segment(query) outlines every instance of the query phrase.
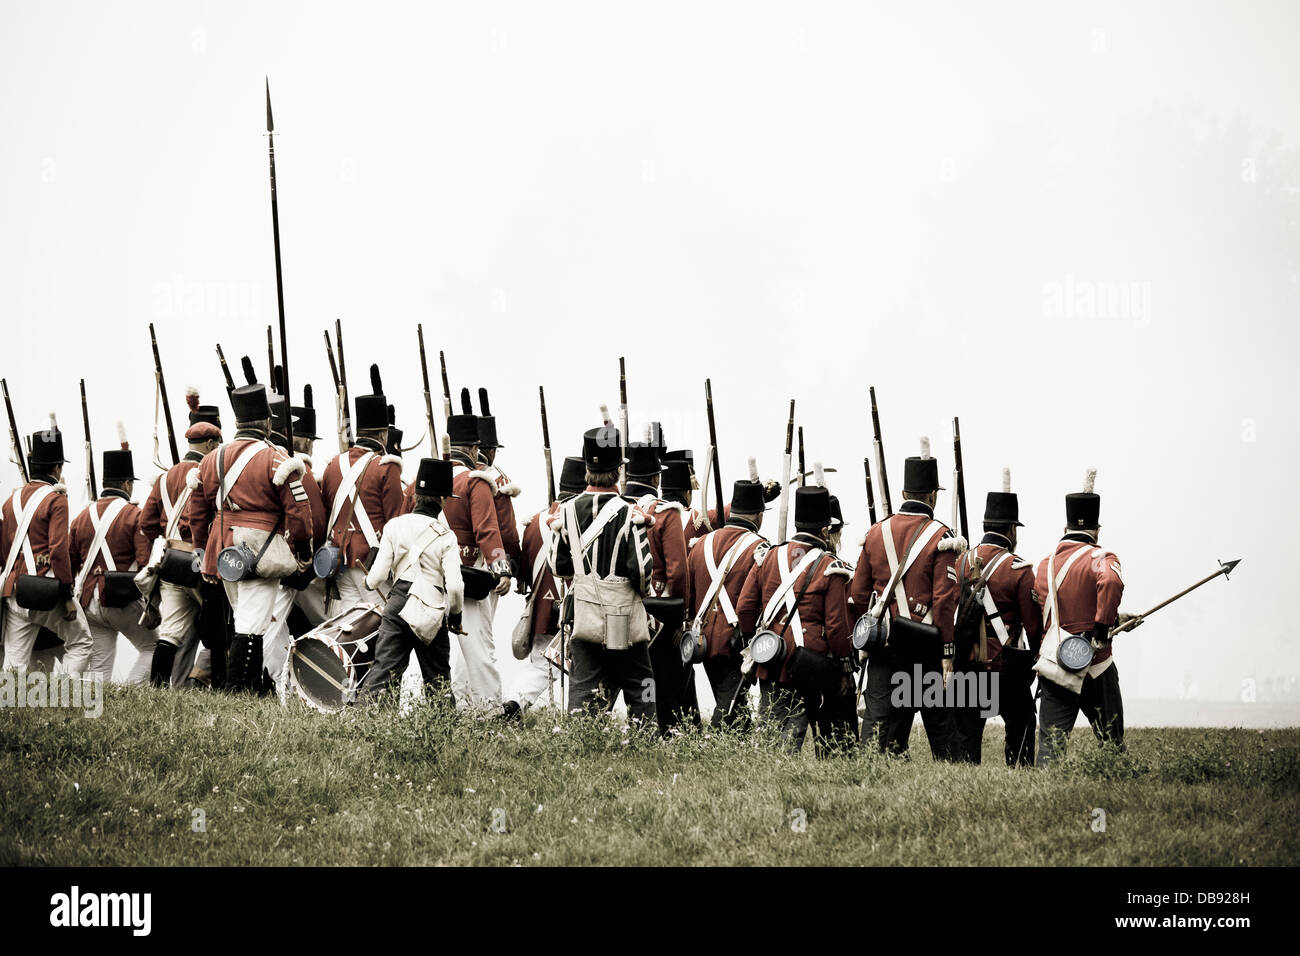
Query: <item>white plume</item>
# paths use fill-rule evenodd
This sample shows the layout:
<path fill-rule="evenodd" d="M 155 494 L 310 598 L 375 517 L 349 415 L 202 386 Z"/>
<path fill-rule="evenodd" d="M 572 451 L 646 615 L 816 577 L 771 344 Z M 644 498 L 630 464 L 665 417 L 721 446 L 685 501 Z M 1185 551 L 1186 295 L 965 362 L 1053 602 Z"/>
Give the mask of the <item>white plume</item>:
<path fill-rule="evenodd" d="M 1097 473 L 1097 469 L 1094 467 L 1087 468 L 1083 491 L 1086 495 L 1094 493 L 1095 482 Z"/>
<path fill-rule="evenodd" d="M 608 405 L 605 403 L 601 403 L 600 408 L 602 424 L 611 421 L 609 414 Z"/>
<path fill-rule="evenodd" d="M 1002 469 L 1002 491 L 1005 493 L 1011 493 L 1011 483 L 1010 470 L 1007 466 Z"/>
<path fill-rule="evenodd" d="M 647 424 L 644 430 L 644 439 L 647 444 L 653 444 L 653 430 L 651 425 Z"/>
<path fill-rule="evenodd" d="M 126 430 L 122 420 L 118 420 L 116 424 L 119 443 L 125 446 L 127 442 Z"/>
<path fill-rule="evenodd" d="M 930 439 L 923 435 L 920 440 L 920 458 L 925 459 L 931 458 L 931 448 Z"/>
<path fill-rule="evenodd" d="M 200 394 L 197 386 L 192 384 L 186 386 L 185 394 L 188 396 L 192 395 L 197 396 Z"/>
<path fill-rule="evenodd" d="M 813 462 L 814 480 L 817 487 L 825 487 L 825 477 L 822 462 L 818 461 Z"/>
<path fill-rule="evenodd" d="M 56 429 L 58 427 L 56 415 L 52 410 L 49 414 L 50 426 L 51 430 Z"/>
<path fill-rule="evenodd" d="M 755 457 L 751 456 L 748 459 L 748 463 L 749 477 L 751 481 L 756 482 L 760 480 Z"/>

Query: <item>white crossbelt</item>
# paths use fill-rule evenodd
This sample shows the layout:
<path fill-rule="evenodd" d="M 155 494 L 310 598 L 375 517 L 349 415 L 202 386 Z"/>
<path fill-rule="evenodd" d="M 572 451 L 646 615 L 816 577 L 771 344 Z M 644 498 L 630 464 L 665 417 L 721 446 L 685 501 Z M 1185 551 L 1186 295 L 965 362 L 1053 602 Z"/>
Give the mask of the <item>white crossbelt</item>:
<path fill-rule="evenodd" d="M 8 556 L 0 580 L 0 587 L 7 580 L 16 562 L 18 554 L 23 554 L 28 574 L 36 574 L 35 560 L 28 539 L 28 530 L 35 513 L 44 499 L 54 492 L 53 486 L 45 485 L 35 491 L 29 499 L 25 508 L 21 504 L 22 489 L 17 489 L 11 499 L 13 513 L 19 516 L 18 523 Z"/>
<path fill-rule="evenodd" d="M 112 572 L 117 570 L 116 566 L 106 540 L 108 534 L 116 520 L 128 503 L 125 499 L 115 498 L 108 506 L 102 515 L 98 511 L 97 502 L 92 502 L 88 508 L 89 516 L 95 532 L 82 567 L 74 583 L 73 594 L 74 598 L 80 599 L 85 582 L 95 561 L 96 553 L 104 558 L 106 572 Z"/>
<path fill-rule="evenodd" d="M 1073 552 L 1062 567 L 1058 574 L 1054 574 L 1055 550 L 1049 558 L 1048 565 L 1049 591 L 1049 600 L 1044 604 L 1043 613 L 1043 623 L 1046 630 L 1049 620 L 1055 619 L 1059 628 L 1058 589 L 1076 560 L 1086 552 L 1100 551 L 1101 549 L 1083 545 Z"/>
<path fill-rule="evenodd" d="M 345 501 L 352 501 L 352 516 L 370 548 L 378 547 L 379 540 L 362 502 L 358 501 L 359 491 L 358 482 L 369 465 L 376 457 L 375 452 L 365 452 L 357 461 L 345 469 L 343 465 L 344 456 L 340 456 L 340 467 L 342 478 L 334 502 L 326 536 L 331 541 Z"/>
<path fill-rule="evenodd" d="M 992 597 L 989 585 L 994 574 L 1011 556 L 1010 551 L 1003 551 L 994 560 L 984 573 L 983 605 L 986 617 L 993 629 L 1001 645 L 1005 648 L 1011 644 L 1008 630 Z"/>
<path fill-rule="evenodd" d="M 188 482 L 185 482 L 180 496 L 175 504 L 171 502 L 167 486 L 167 474 L 165 473 L 158 479 L 159 483 L 160 498 L 166 520 L 166 524 L 163 537 L 167 539 L 175 539 L 179 523 L 192 492 Z"/>
<path fill-rule="evenodd" d="M 815 548 L 808 550 L 792 570 L 789 564 L 789 545 L 777 549 L 778 568 L 781 578 L 781 582 L 764 610 L 760 623 L 763 628 L 769 627 L 781 606 L 785 608 L 788 622 L 797 646 L 803 647 L 803 630 L 796 605 L 797 597 L 793 591 L 793 587 L 803 571 L 819 559 L 825 553 L 820 549 Z"/>
<path fill-rule="evenodd" d="M 942 523 L 932 519 L 925 529 L 917 538 L 900 571 L 896 545 L 893 540 L 892 527 L 893 516 L 885 520 L 882 530 L 882 537 L 891 574 L 897 578 L 894 595 L 900 617 L 911 619 L 910 603 L 903 584 L 905 575 L 929 542 L 943 527 Z M 932 606 L 921 621 L 926 624 L 932 623 L 933 611 Z"/>
<path fill-rule="evenodd" d="M 230 469 L 226 471 L 223 477 L 216 496 L 216 510 L 220 512 L 225 508 L 225 500 L 235 483 L 252 459 L 264 448 L 270 446 L 262 442 L 253 440 L 243 449 Z M 235 511 L 239 510 L 237 505 L 230 503 L 230 510 Z"/>
<path fill-rule="evenodd" d="M 730 572 L 735 562 L 748 545 L 762 540 L 760 536 L 752 532 L 744 531 L 724 554 L 720 564 L 714 562 L 712 537 L 719 532 L 711 532 L 702 543 L 704 550 L 706 568 L 711 578 L 709 587 L 700 604 L 700 609 L 694 622 L 695 628 L 702 626 L 704 618 L 716 599 L 723 614 L 729 625 L 734 627 L 738 622 L 738 616 L 724 586 L 726 577 Z"/>

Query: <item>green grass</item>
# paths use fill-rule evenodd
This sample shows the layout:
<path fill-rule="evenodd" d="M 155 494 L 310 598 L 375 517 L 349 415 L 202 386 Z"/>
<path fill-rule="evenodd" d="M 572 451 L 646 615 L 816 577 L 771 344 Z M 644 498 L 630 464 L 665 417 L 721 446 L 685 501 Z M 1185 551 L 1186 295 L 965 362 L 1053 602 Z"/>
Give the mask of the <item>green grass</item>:
<path fill-rule="evenodd" d="M 112 687 L 99 720 L 60 710 L 4 710 L 0 724 L 0 865 L 443 864 L 833 864 L 1293 865 L 1300 860 L 1300 730 L 1133 730 L 1127 755 L 1098 747 L 1089 733 L 1076 731 L 1067 758 L 1048 771 L 1012 771 L 1001 765 L 1001 727 L 988 728 L 982 767 L 932 763 L 918 724 L 909 761 L 864 754 L 832 760 L 782 753 L 769 733 L 746 738 L 695 732 L 670 741 L 630 736 L 614 721 L 558 721 L 554 712 L 537 712 L 522 727 L 462 717 L 425 705 L 402 717 L 393 707 L 330 717 L 266 700 Z M 1094 807 L 1105 811 L 1105 832 L 1094 832 Z M 206 830 L 196 833 L 194 810 L 202 809 Z"/>

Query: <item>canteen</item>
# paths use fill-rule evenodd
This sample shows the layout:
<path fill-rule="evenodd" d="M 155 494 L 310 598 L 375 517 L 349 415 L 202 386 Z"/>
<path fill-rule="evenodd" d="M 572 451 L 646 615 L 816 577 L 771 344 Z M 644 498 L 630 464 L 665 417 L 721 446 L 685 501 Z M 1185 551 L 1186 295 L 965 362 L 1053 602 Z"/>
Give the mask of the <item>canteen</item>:
<path fill-rule="evenodd" d="M 750 644 L 750 655 L 755 663 L 766 666 L 780 666 L 786 654 L 786 647 L 784 639 L 779 635 L 768 629 L 763 629 L 756 633 Z"/>

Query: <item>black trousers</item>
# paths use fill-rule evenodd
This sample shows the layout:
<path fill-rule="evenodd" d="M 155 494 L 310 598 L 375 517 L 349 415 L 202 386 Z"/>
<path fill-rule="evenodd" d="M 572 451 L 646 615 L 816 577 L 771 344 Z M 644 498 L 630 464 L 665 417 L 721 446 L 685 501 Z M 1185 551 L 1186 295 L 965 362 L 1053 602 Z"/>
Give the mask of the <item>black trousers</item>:
<path fill-rule="evenodd" d="M 745 693 L 737 700 L 733 711 L 728 715 L 728 709 L 736 695 L 743 679 L 740 659 L 733 655 L 712 657 L 705 660 L 703 666 L 710 683 L 716 703 L 711 719 L 711 726 L 716 727 L 725 725 L 737 729 L 748 729 L 752 723 L 748 697 Z"/>
<path fill-rule="evenodd" d="M 664 630 L 652 643 L 649 649 L 649 658 L 652 669 L 655 689 L 656 713 L 661 732 L 666 733 L 682 720 L 688 720 L 698 724 L 700 720 L 698 704 L 695 692 L 693 668 L 688 669 L 683 666 L 677 640 L 678 632 L 669 633 Z"/>
<path fill-rule="evenodd" d="M 358 698 L 371 698 L 398 684 L 409 662 L 410 654 L 414 651 L 421 671 L 425 687 L 433 694 L 446 694 L 450 700 L 450 644 L 448 631 L 445 624 L 431 643 L 425 645 L 399 616 L 408 598 L 410 582 L 400 580 L 393 588 L 385 605 L 379 630 L 375 634 L 375 656 L 358 689 Z"/>
<path fill-rule="evenodd" d="M 1035 706 L 1031 690 L 1033 672 L 1023 667 L 1005 667 L 1001 670 L 991 673 L 988 679 L 996 681 L 998 715 L 1002 717 L 1005 727 L 1004 758 L 1008 766 L 1031 766 L 1034 759 L 1034 738 L 1036 726 Z M 954 707 L 952 746 L 954 759 L 979 764 L 982 758 L 982 739 L 986 720 L 979 706 Z M 966 664 L 961 671 L 978 674 L 981 668 L 974 664 Z"/>
<path fill-rule="evenodd" d="M 813 730 L 816 755 L 822 757 L 851 752 L 857 741 L 857 714 L 853 692 L 825 695 L 817 688 L 763 679 L 760 683 L 760 713 L 764 718 L 780 723 L 782 740 L 787 750 L 797 752 L 801 750 L 810 726 Z"/>
<path fill-rule="evenodd" d="M 631 720 L 641 722 L 655 721 L 657 708 L 657 689 L 646 643 L 637 644 L 626 650 L 611 651 L 598 644 L 582 641 L 568 641 L 571 658 L 571 672 L 567 705 L 570 712 L 600 713 L 611 710 L 618 696 L 622 692 Z"/>
<path fill-rule="evenodd" d="M 1123 750 L 1123 708 L 1117 666 L 1114 662 L 1098 677 L 1085 677 L 1079 693 L 1072 692 L 1046 679 L 1038 680 L 1041 691 L 1037 766 L 1047 766 L 1057 754 L 1059 748 L 1069 736 L 1080 710 L 1084 713 L 1099 741 L 1110 741 Z"/>
<path fill-rule="evenodd" d="M 886 653 L 872 656 L 868 661 L 865 690 L 866 716 L 862 726 L 862 741 L 869 746 L 873 744 L 882 752 L 907 753 L 915 715 L 919 709 L 934 760 L 952 760 L 953 710 L 945 705 L 929 706 L 897 706 L 893 701 L 895 688 L 894 675 L 897 671 L 906 675 L 910 684 L 914 664 L 910 661 L 896 661 Z M 937 672 L 941 669 L 941 661 L 936 658 L 922 663 L 924 673 Z M 917 694 L 921 689 L 911 688 Z"/>

